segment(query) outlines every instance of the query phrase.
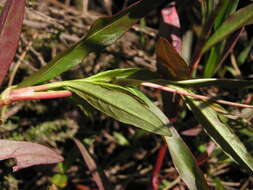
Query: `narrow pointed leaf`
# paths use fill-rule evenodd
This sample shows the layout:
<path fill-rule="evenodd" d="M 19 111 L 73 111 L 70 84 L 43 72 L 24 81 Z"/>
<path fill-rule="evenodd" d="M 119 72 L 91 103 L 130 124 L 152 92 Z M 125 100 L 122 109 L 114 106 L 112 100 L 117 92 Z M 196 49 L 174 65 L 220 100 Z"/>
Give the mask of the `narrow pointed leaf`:
<path fill-rule="evenodd" d="M 160 1 L 154 0 L 144 0 L 134 4 L 121 12 L 111 17 L 101 18 L 96 21 L 93 25 L 85 38 L 81 40 L 76 44 L 62 54 L 53 59 L 49 64 L 41 68 L 38 72 L 24 80 L 19 86 L 24 86 L 36 84 L 42 82 L 49 80 L 62 73 L 68 70 L 74 66 L 78 64 L 90 53 L 99 51 L 107 46 L 111 45 L 113 43 L 118 39 L 129 29 L 150 11 L 155 7 L 163 3 L 165 0 Z"/>
<path fill-rule="evenodd" d="M 171 130 L 172 136 L 168 137 L 164 137 L 164 139 L 167 144 L 174 164 L 181 177 L 183 180 L 187 185 L 190 190 L 209 190 L 209 188 L 201 170 L 199 168 L 196 163 L 196 161 L 189 148 L 188 147 L 174 128 L 169 129 Z"/>
<path fill-rule="evenodd" d="M 47 147 L 42 145 L 29 142 L 21 141 L 4 140 L 0 140 L 0 160 L 10 159 L 11 158 L 15 158 L 17 162 L 17 165 L 13 167 L 13 171 L 17 171 L 23 168 L 29 167 L 34 165 L 49 164 L 57 163 L 63 161 L 63 158 L 55 152 Z"/>
<path fill-rule="evenodd" d="M 213 76 L 219 69 L 219 68 L 224 61 L 228 56 L 231 51 L 232 50 L 239 39 L 242 29 L 235 32 L 231 35 L 230 35 L 228 39 L 225 39 L 211 48 L 210 54 L 208 55 L 208 59 L 204 68 L 204 76 L 205 78 Z M 219 13 L 215 19 L 214 31 L 216 31 L 222 24 L 226 18 L 234 12 L 238 5 L 239 0 L 226 0 L 221 2 L 222 5 L 220 11 L 219 9 Z"/>
<path fill-rule="evenodd" d="M 158 111 L 154 112 L 154 106 L 152 103 L 148 102 L 141 96 L 128 89 L 124 90 L 124 88 L 105 84 L 101 83 L 95 83 L 83 81 L 70 81 L 65 83 L 66 87 L 73 92 L 79 96 L 84 99 L 90 104 L 102 112 L 112 117 L 117 120 L 154 133 L 162 135 L 170 135 L 168 123 L 165 123 L 165 119 L 161 119 L 162 113 Z"/>
<path fill-rule="evenodd" d="M 184 87 L 193 88 L 199 88 L 213 86 L 221 88 L 231 89 L 236 88 L 241 88 L 239 89 L 246 88 L 253 88 L 253 81 L 251 80 L 230 79 L 226 79 L 210 78 L 204 78 L 202 79 L 195 79 L 185 80 L 173 81 L 163 80 L 159 82 L 160 81 L 155 81 L 156 83 L 167 84 L 171 84 Z"/>
<path fill-rule="evenodd" d="M 147 80 L 154 78 L 158 78 L 159 75 L 155 74 L 157 73 L 150 72 L 150 71 L 138 68 L 128 68 L 126 69 L 118 69 L 110 70 L 103 72 L 97 74 L 87 78 L 85 80 L 89 81 L 93 81 L 108 82 L 114 83 L 118 80 L 125 79 L 132 79 Z"/>
<path fill-rule="evenodd" d="M 221 148 L 221 149 L 226 153 L 234 160 L 238 163 L 246 168 L 253 173 L 253 159 L 249 152 L 248 152 L 243 144 L 240 140 L 232 130 L 232 129 L 221 121 L 217 113 L 210 104 L 209 104 L 205 102 L 194 100 L 190 98 L 187 98 L 187 102 L 191 109 L 195 117 L 204 128 L 209 135 Z"/>
<path fill-rule="evenodd" d="M 0 87 L 15 55 L 21 31 L 23 20 L 26 0 L 7 0 L 4 8 L 0 16 Z"/>
<path fill-rule="evenodd" d="M 156 49 L 156 51 L 158 62 L 158 67 L 160 67 L 160 72 L 168 73 L 171 76 L 169 77 L 180 79 L 187 79 L 189 76 L 190 71 L 189 68 L 186 63 L 183 59 L 177 52 L 173 46 L 164 38 L 161 37 L 158 42 Z"/>
<path fill-rule="evenodd" d="M 221 41 L 229 35 L 242 27 L 247 24 L 252 23 L 253 17 L 253 5 L 251 2 L 251 4 L 243 8 L 242 8 L 234 13 L 229 17 L 225 20 L 225 21 L 215 32 L 208 40 L 204 46 L 202 50 L 202 53 L 204 53 L 212 47 L 212 46 Z"/>
<path fill-rule="evenodd" d="M 228 16 L 235 11 L 238 5 L 239 1 L 240 0 L 223 0 L 225 1 L 221 1 L 221 9 L 220 7 L 219 12 L 215 19 L 215 21 L 214 25 L 215 31 L 221 24 L 222 26 L 222 24 L 227 17 Z"/>

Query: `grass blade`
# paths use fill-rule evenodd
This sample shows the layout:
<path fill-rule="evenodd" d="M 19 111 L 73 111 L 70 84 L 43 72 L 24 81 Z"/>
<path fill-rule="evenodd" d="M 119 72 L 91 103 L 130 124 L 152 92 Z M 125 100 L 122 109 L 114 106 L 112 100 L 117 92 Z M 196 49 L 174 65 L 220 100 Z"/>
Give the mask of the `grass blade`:
<path fill-rule="evenodd" d="M 245 25 L 247 25 L 253 18 L 253 4 L 251 4 L 247 6 L 243 8 L 242 8 L 234 13 L 229 17 L 225 20 L 225 21 L 217 30 L 208 40 L 204 46 L 201 52 L 204 53 L 208 50 L 214 45 L 223 40 L 229 35 Z"/>
<path fill-rule="evenodd" d="M 224 61 L 225 57 L 224 54 L 227 55 L 225 49 L 226 51 L 225 45 L 227 40 L 223 40 L 223 41 L 217 44 L 213 47 L 212 47 L 205 66 L 204 71 L 204 77 L 209 77 L 213 76 L 216 72 L 218 68 L 217 68 L 220 61 L 221 60 L 223 59 Z M 219 12 L 215 18 L 214 27 L 215 32 L 222 24 L 226 18 L 234 12 L 237 7 L 239 1 L 237 0 L 226 0 L 221 3 L 221 9 L 220 7 Z M 231 45 L 234 41 L 236 42 L 238 41 L 233 38 L 228 41 L 229 47 L 234 47 Z"/>

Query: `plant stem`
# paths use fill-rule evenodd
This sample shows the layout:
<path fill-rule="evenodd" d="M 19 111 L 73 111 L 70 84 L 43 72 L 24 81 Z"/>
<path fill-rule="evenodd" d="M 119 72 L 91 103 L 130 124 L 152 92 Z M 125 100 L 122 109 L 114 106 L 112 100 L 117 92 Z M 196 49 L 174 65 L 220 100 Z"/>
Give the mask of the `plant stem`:
<path fill-rule="evenodd" d="M 167 153 L 168 148 L 166 144 L 164 144 L 160 147 L 159 152 L 157 156 L 155 167 L 152 175 L 152 182 L 153 190 L 158 190 L 159 180 L 160 171 L 163 164 L 163 161 L 165 157 L 166 151 Z"/>
<path fill-rule="evenodd" d="M 231 106 L 245 108 L 253 108 L 253 105 L 243 104 L 233 102 L 222 100 L 218 100 L 214 98 L 205 96 L 192 93 L 186 92 L 187 91 L 182 91 L 175 89 L 160 85 L 152 83 L 146 82 L 140 84 L 143 86 L 149 87 L 151 88 L 155 88 L 160 90 L 169 92 L 185 96 L 188 96 L 197 99 L 204 100 L 208 100 L 214 102 Z"/>
<path fill-rule="evenodd" d="M 72 96 L 72 92 L 67 90 L 49 91 L 47 90 L 59 88 L 64 86 L 64 82 L 55 82 L 57 83 L 52 83 L 43 85 L 28 87 L 17 89 L 8 89 L 4 92 L 2 93 L 0 101 L 0 107 L 11 103 L 17 101 L 29 100 L 42 99 L 47 99 L 60 98 Z"/>

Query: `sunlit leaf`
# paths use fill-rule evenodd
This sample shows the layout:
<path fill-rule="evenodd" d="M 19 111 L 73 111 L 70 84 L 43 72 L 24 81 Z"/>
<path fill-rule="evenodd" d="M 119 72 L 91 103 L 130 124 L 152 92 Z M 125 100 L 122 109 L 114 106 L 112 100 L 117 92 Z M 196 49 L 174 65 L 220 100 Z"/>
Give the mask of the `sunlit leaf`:
<path fill-rule="evenodd" d="M 23 20 L 26 0 L 7 0 L 4 9 L 1 13 L 0 18 L 0 87 L 15 55 L 21 31 Z"/>
<path fill-rule="evenodd" d="M 152 103 L 146 99 L 144 99 L 140 92 L 137 95 L 137 90 L 129 89 L 114 85 L 109 85 L 105 83 L 98 83 L 83 81 L 71 81 L 65 82 L 66 88 L 70 90 L 85 100 L 97 109 L 106 114 L 121 122 L 126 123 L 157 134 L 164 135 L 170 135 L 169 129 L 169 123 L 166 123 L 167 121 L 164 117 L 161 111 L 158 111 Z"/>
<path fill-rule="evenodd" d="M 37 72 L 23 81 L 19 86 L 24 86 L 36 84 L 42 82 L 49 80 L 62 73 L 68 70 L 74 66 L 78 64 L 90 53 L 99 51 L 107 46 L 111 45 L 113 43 L 123 35 L 129 28 L 136 23 L 150 11 L 154 9 L 157 6 L 163 3 L 165 0 L 160 1 L 154 0 L 144 0 L 134 4 L 128 8 L 117 14 L 111 17 L 107 17 L 98 19 L 92 26 L 86 37 L 81 40 L 71 48 L 67 50 L 62 54 L 54 58 L 50 63 L 43 67 Z"/>
<path fill-rule="evenodd" d="M 21 141 L 4 140 L 0 140 L 0 150 L 1 148 L 0 156 L 0 160 L 10 159 L 11 158 L 15 158 L 17 162 L 16 166 L 13 167 L 13 171 L 17 171 L 23 168 L 29 167 L 34 165 L 49 164 L 57 163 L 63 161 L 63 158 L 55 152 L 47 147 L 42 145 L 29 142 Z"/>

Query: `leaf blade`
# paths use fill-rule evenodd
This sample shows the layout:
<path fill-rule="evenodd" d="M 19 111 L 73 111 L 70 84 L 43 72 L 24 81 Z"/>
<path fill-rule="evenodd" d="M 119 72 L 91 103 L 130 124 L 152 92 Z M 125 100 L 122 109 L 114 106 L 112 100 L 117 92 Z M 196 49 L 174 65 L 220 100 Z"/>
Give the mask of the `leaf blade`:
<path fill-rule="evenodd" d="M 212 46 L 221 41 L 225 38 L 230 34 L 234 32 L 243 26 L 248 24 L 253 18 L 253 4 L 252 4 L 240 9 L 234 13 L 224 21 L 224 22 L 216 31 L 208 40 L 205 44 L 201 52 L 204 53 L 212 47 Z"/>
<path fill-rule="evenodd" d="M 0 55 L 0 87 L 15 55 L 18 44 L 19 38 L 20 37 L 23 20 L 26 0 L 7 0 L 5 6 L 0 17 L 0 50 L 1 48 Z"/>
<path fill-rule="evenodd" d="M 196 161 L 193 155 L 188 147 L 177 132 L 175 128 L 170 128 L 172 135 L 171 137 L 164 137 L 164 139 L 167 144 L 174 164 L 177 170 L 181 177 L 187 185 L 188 186 L 190 190 L 209 190 L 209 188 L 201 170 L 199 168 L 196 163 Z"/>
<path fill-rule="evenodd" d="M 188 104 L 192 110 L 196 118 L 199 122 L 204 127 L 206 131 L 221 148 L 227 154 L 235 161 L 246 168 L 253 173 L 253 159 L 251 155 L 247 151 L 245 147 L 238 137 L 233 132 L 228 126 L 221 122 L 216 111 L 209 105 L 206 103 L 200 101 L 194 100 L 190 98 L 186 98 Z"/>
<path fill-rule="evenodd" d="M 43 145 L 22 141 L 4 140 L 0 140 L 0 150 L 1 148 L 0 156 L 0 160 L 3 160 L 11 158 L 15 158 L 17 161 L 17 165 L 13 167 L 13 171 L 17 171 L 21 169 L 35 165 L 47 164 L 51 164 L 63 161 L 63 158 L 55 152 L 47 147 Z"/>
<path fill-rule="evenodd" d="M 85 38 L 81 40 L 76 44 L 62 54 L 53 59 L 50 63 L 43 67 L 37 72 L 23 81 L 19 86 L 21 87 L 35 84 L 43 82 L 49 80 L 62 73 L 68 70 L 74 66 L 80 63 L 88 54 L 92 52 L 96 52 L 113 43 L 118 39 L 133 25 L 141 18 L 147 14 L 151 10 L 155 7 L 161 4 L 164 0 L 160 1 L 152 0 L 144 0 L 134 4 L 128 8 L 117 14 L 111 17 L 103 18 L 98 19 L 93 25 Z M 149 4 L 152 3 L 152 6 Z"/>
<path fill-rule="evenodd" d="M 129 124 L 151 132 L 161 135 L 170 135 L 169 128 L 168 130 L 169 125 L 168 121 L 164 118 L 162 118 L 163 115 L 160 110 L 149 101 L 141 96 L 139 91 L 135 90 L 123 90 L 123 87 L 117 88 L 112 88 L 112 86 L 103 86 L 102 83 L 98 84 L 89 82 L 81 81 L 71 81 L 66 84 L 66 88 L 70 90 L 86 100 L 90 104 L 97 109 L 106 114 L 121 122 Z"/>
<path fill-rule="evenodd" d="M 161 67 L 159 70 L 161 71 L 159 72 L 164 72 L 165 76 L 169 74 L 171 76 L 169 77 L 180 79 L 186 79 L 189 77 L 190 71 L 190 70 L 187 64 L 183 59 L 173 47 L 165 38 L 161 37 L 158 42 L 157 44 L 156 51 L 158 63 L 158 68 Z"/>

